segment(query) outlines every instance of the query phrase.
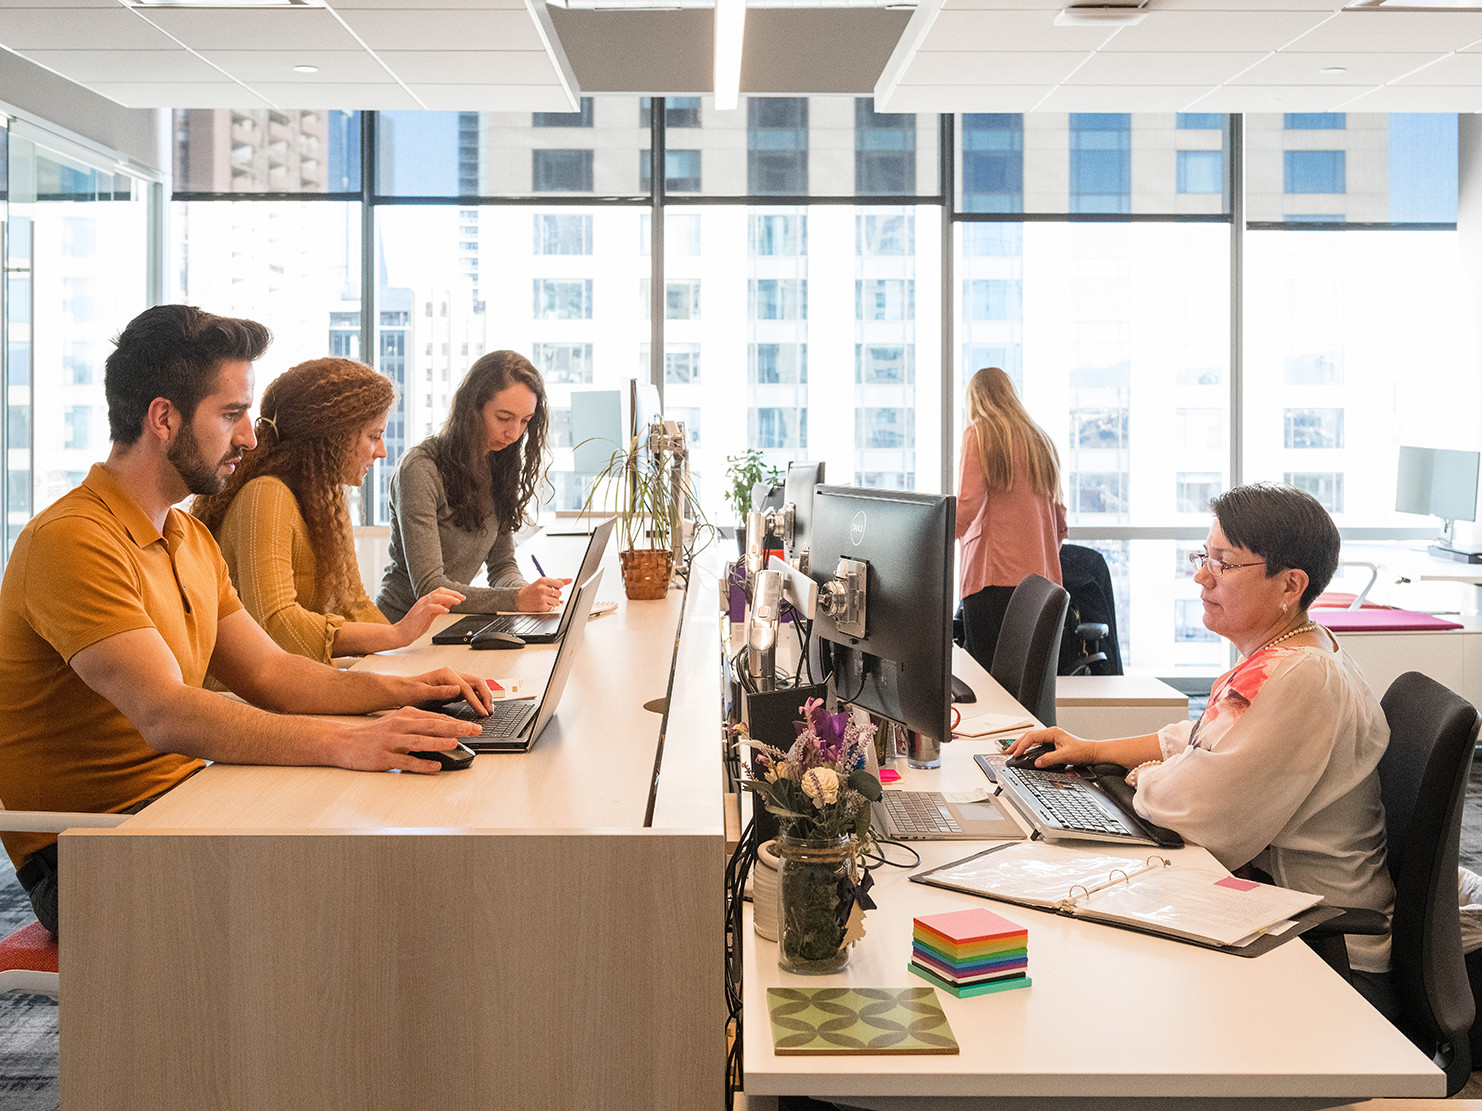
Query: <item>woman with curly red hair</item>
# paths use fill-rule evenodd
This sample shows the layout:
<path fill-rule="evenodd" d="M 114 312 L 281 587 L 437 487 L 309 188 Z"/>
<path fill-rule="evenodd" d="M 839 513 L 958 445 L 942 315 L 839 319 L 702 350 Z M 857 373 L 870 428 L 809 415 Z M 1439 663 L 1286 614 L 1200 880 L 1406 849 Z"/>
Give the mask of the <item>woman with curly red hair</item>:
<path fill-rule="evenodd" d="M 433 590 L 393 625 L 370 601 L 360 580 L 344 486 L 361 485 L 376 459 L 386 456 L 382 438 L 395 394 L 391 381 L 368 366 L 345 358 L 320 358 L 299 364 L 272 381 L 263 393 L 255 447 L 248 451 L 219 494 L 195 497 L 191 510 L 216 536 L 244 606 L 284 650 L 326 662 L 335 656 L 357 655 L 406 646 L 426 631 L 433 619 L 464 599 L 455 590 Z"/>

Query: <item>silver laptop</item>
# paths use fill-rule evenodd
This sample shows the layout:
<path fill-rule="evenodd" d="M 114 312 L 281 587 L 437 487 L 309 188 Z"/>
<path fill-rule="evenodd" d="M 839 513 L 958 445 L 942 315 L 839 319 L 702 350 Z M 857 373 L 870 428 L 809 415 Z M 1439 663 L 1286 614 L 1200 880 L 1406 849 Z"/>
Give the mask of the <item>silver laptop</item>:
<path fill-rule="evenodd" d="M 560 614 L 550 613 L 508 615 L 470 614 L 447 626 L 432 638 L 433 644 L 468 644 L 480 631 L 493 630 L 514 634 L 529 643 L 551 643 L 563 638 L 570 624 L 575 603 L 575 591 L 571 591 Z M 585 582 L 597 571 L 616 521 L 616 517 L 610 517 L 598 524 L 593 531 L 579 569 L 573 577 L 575 583 Z"/>
<path fill-rule="evenodd" d="M 533 746 L 555 713 L 568 678 L 584 639 L 587 619 L 602 577 L 600 570 L 574 591 L 569 609 L 572 613 L 571 623 L 566 635 L 561 638 L 549 679 L 538 705 L 529 699 L 496 701 L 489 716 L 479 714 L 464 700 L 442 707 L 439 712 L 482 725 L 483 731 L 479 736 L 459 739 L 474 752 L 526 752 Z"/>
<path fill-rule="evenodd" d="M 903 790 L 889 787 L 883 789 L 881 799 L 873 804 L 874 825 L 891 840 L 1000 840 L 1021 839 L 1025 836 L 1018 824 L 1000 809 L 991 798 L 969 803 L 949 802 L 940 792 Z M 879 771 L 873 744 L 867 747 L 866 769 L 878 777 Z"/>

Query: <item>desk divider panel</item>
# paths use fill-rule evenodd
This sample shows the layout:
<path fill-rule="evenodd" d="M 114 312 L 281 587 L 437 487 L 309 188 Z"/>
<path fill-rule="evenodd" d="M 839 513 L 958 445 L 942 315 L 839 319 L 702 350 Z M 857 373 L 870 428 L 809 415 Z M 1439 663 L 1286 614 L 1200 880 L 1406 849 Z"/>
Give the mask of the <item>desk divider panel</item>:
<path fill-rule="evenodd" d="M 293 831 L 213 833 L 121 830 L 71 832 L 61 838 L 62 888 L 62 1093 L 68 1111 L 109 1108 L 196 1111 L 426 1108 L 492 1111 L 555 1107 L 690 1109 L 722 1105 L 725 1013 L 721 976 L 723 846 L 719 832 Z"/>

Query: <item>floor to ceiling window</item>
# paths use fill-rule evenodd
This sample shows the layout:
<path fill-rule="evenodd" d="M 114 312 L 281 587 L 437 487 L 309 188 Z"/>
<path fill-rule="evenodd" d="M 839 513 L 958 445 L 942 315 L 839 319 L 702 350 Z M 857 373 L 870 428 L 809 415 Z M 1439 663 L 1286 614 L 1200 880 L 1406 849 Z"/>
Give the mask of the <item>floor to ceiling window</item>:
<path fill-rule="evenodd" d="M 145 307 L 149 249 L 148 182 L 120 170 L 115 161 L 19 120 L 7 127 L 5 238 L 5 485 L 6 553 L 27 520 L 82 480 L 91 464 L 107 456 L 109 441 L 102 363 L 111 349 L 110 339 L 125 322 Z"/>
<path fill-rule="evenodd" d="M 1210 497 L 1237 481 L 1271 477 L 1310 489 L 1347 529 L 1421 529 L 1427 522 L 1393 513 L 1393 468 L 1400 442 L 1474 448 L 1477 381 L 1456 238 L 1456 117 L 1423 115 L 969 114 L 951 118 L 878 113 L 867 97 L 752 97 L 736 112 L 716 113 L 709 98 L 596 95 L 563 113 L 178 112 L 165 296 L 266 321 L 277 336 L 257 385 L 298 360 L 328 353 L 369 360 L 398 384 L 387 440 L 392 456 L 366 488 L 365 520 L 384 520 L 386 483 L 397 455 L 441 425 L 454 386 L 480 353 L 508 347 L 529 355 L 546 378 L 552 402 L 552 507 L 581 505 L 602 447 L 621 438 L 633 378 L 662 388 L 668 416 L 684 420 L 705 505 L 722 519 L 725 456 L 756 447 L 774 465 L 819 458 L 833 481 L 932 491 L 953 488 L 966 378 L 983 365 L 1002 365 L 1059 448 L 1073 530 L 1111 562 L 1129 665 L 1163 674 L 1220 667 L 1226 649 L 1203 630 L 1195 589 L 1180 560 L 1202 537 Z M 96 282 L 109 260 L 145 254 L 142 186 L 67 149 L 36 156 L 23 130 L 11 127 L 6 255 L 7 524 L 12 532 L 107 448 L 98 399 L 107 340 L 143 304 L 143 284 Z M 953 136 L 955 179 L 940 181 L 942 134 Z M 68 328 L 42 327 L 41 311 L 70 313 Z"/>

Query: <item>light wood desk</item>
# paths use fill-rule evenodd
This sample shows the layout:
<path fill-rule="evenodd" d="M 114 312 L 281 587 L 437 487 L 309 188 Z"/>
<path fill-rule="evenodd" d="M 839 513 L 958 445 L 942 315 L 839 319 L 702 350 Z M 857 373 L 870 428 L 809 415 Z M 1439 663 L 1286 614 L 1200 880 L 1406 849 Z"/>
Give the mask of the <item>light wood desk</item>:
<path fill-rule="evenodd" d="M 480 755 L 469 770 L 432 777 L 324 769 L 211 766 L 106 837 L 63 835 L 61 1083 L 67 1109 L 345 1109 L 714 1108 L 722 1103 L 725 1010 L 721 972 L 723 833 L 715 576 L 700 569 L 691 588 L 679 643 L 680 591 L 658 602 L 620 602 L 616 613 L 592 620 L 555 720 L 528 755 Z M 413 673 L 444 662 L 490 677 L 518 676 L 538 686 L 549 672 L 554 647 L 492 653 L 422 644 L 361 664 Z M 652 829 L 642 828 L 661 717 L 643 704 L 664 697 L 675 650 L 679 669 Z M 615 567 L 609 567 L 600 596 L 623 599 Z M 552 572 L 566 565 L 554 546 L 539 553 Z"/>
<path fill-rule="evenodd" d="M 778 969 L 775 944 L 756 936 L 748 920 L 744 930 L 745 1080 L 749 1111 L 766 1107 L 777 1094 L 809 1094 L 867 1108 L 930 1109 L 1107 1108 L 1236 1107 L 1259 1099 L 1264 1107 L 1325 1107 L 1376 1096 L 1441 1096 L 1445 1091 L 1443 1074 L 1303 944 L 1293 941 L 1257 959 L 1241 958 L 1159 938 L 909 883 L 905 869 L 876 869 L 875 902 L 847 969 L 835 975 L 802 977 Z M 779 1056 L 774 1054 L 764 998 L 767 987 L 922 986 L 927 982 L 908 972 L 913 917 L 982 904 L 1028 928 L 1030 988 L 964 999 L 937 992 L 962 1050 L 957 1056 Z M 998 749 L 992 742 L 957 740 L 943 747 L 943 767 L 933 772 L 902 769 L 904 788 L 949 790 L 983 782 L 971 755 Z M 981 710 L 1017 712 L 1017 705 L 959 649 L 953 668 L 975 689 Z M 987 844 L 916 842 L 926 868 L 964 857 Z M 1180 854 L 1208 858 L 1204 850 L 1190 847 Z"/>

